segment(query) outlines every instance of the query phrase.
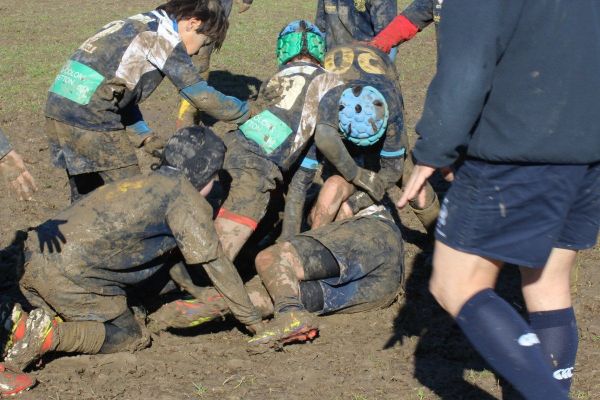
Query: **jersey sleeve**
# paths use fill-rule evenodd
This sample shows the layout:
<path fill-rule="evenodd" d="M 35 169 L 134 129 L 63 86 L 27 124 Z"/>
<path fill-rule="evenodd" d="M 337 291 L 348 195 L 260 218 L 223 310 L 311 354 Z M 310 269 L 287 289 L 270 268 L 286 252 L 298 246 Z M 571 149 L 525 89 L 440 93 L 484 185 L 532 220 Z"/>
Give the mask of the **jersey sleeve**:
<path fill-rule="evenodd" d="M 206 113 L 219 120 L 234 122 L 239 122 L 243 121 L 248 111 L 247 103 L 231 96 L 227 96 L 217 90 L 204 81 L 193 64 L 182 43 L 180 41 L 173 49 L 161 70 L 165 75 L 177 88 L 181 96 L 196 108 Z"/>
<path fill-rule="evenodd" d="M 131 134 L 130 137 L 134 144 L 139 147 L 142 143 L 152 132 L 152 131 L 144 119 L 138 104 L 131 104 L 121 113 L 123 125 L 125 126 L 127 132 Z"/>
<path fill-rule="evenodd" d="M 393 0 L 373 0 L 370 2 L 369 11 L 370 15 L 373 26 L 373 30 L 376 35 L 384 29 L 388 25 L 389 25 L 396 16 L 397 12 L 397 1 Z"/>
<path fill-rule="evenodd" d="M 381 158 L 404 158 L 407 151 L 407 137 L 404 128 L 403 117 L 400 115 L 389 122 L 387 127 L 384 142 L 380 154 Z"/>
<path fill-rule="evenodd" d="M 332 89 L 324 95 L 319 103 L 317 115 L 316 125 L 322 124 L 324 125 L 328 125 L 337 129 L 339 125 L 339 98 L 344 88 L 344 86 Z"/>
<path fill-rule="evenodd" d="M 400 14 L 405 17 L 414 25 L 420 30 L 422 30 L 426 27 L 433 22 L 434 15 L 433 14 L 434 0 L 415 0 L 405 8 Z"/>
<path fill-rule="evenodd" d="M 0 131 L 0 159 L 1 159 L 12 150 L 12 148 L 8 140 L 1 130 Z"/>
<path fill-rule="evenodd" d="M 211 207 L 201 195 L 182 177 L 180 187 L 180 193 L 170 206 L 166 215 L 166 221 L 176 240 L 179 248 L 187 264 L 203 264 L 217 258 L 219 242 L 212 219 L 213 211 Z"/>

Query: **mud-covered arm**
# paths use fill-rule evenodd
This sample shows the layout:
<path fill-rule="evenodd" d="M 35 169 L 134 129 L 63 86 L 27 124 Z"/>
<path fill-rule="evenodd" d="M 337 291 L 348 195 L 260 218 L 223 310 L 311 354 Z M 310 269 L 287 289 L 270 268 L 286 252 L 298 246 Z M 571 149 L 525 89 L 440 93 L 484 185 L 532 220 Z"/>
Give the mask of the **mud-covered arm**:
<path fill-rule="evenodd" d="M 227 96 L 209 85 L 200 75 L 193 64 L 182 43 L 178 43 L 173 50 L 171 54 L 167 59 L 161 70 L 174 85 L 178 88 L 179 94 L 195 108 L 206 113 L 219 120 L 237 123 L 244 122 L 247 118 L 248 107 L 246 102 L 231 96 Z"/>
<path fill-rule="evenodd" d="M 365 190 L 377 201 L 381 200 L 384 194 L 384 184 L 376 173 L 359 167 L 352 158 L 345 146 L 336 128 L 327 124 L 318 124 L 315 133 L 315 143 L 318 149 L 346 180 Z"/>
<path fill-rule="evenodd" d="M 12 147 L 9 142 L 7 138 L 1 130 L 0 131 L 0 159 L 4 158 L 12 149 Z"/>
<path fill-rule="evenodd" d="M 144 119 L 140 109 L 138 105 L 132 104 L 125 109 L 121 114 L 122 118 L 122 122 L 126 129 L 132 142 L 138 147 L 141 147 L 145 140 L 151 136 L 153 132 Z"/>
<path fill-rule="evenodd" d="M 404 165 L 404 160 L 406 156 L 408 144 L 408 138 L 404 129 L 404 119 L 402 113 L 398 113 L 396 117 L 388 123 L 385 137 L 382 149 L 380 153 L 380 169 L 378 173 L 379 177 L 383 180 L 386 190 L 394 186 L 402 177 Z"/>
<path fill-rule="evenodd" d="M 402 16 L 412 23 L 413 25 L 417 27 L 420 32 L 422 30 L 434 21 L 434 15 L 433 13 L 435 5 L 435 0 L 414 0 L 400 13 L 399 17 Z"/>
<path fill-rule="evenodd" d="M 251 302 L 245 289 L 242 280 L 235 267 L 226 257 L 220 245 L 212 220 L 212 208 L 188 182 L 181 182 L 181 193 L 169 208 L 166 217 L 166 221 L 176 239 L 180 250 L 187 264 L 191 266 L 200 265 L 205 269 L 215 288 L 222 295 L 235 317 L 242 323 L 249 326 L 260 323 L 261 315 Z"/>
<path fill-rule="evenodd" d="M 280 242 L 287 241 L 295 235 L 300 233 L 306 196 L 308 190 L 314 179 L 318 165 L 315 155 L 316 151 L 310 151 L 303 160 L 301 165 L 294 175 L 288 188 L 285 205 L 281 236 L 278 240 Z"/>
<path fill-rule="evenodd" d="M 317 9 L 315 19 L 315 25 L 320 29 L 322 33 L 326 34 L 326 21 L 325 17 L 324 0 L 318 0 L 317 7 Z"/>
<path fill-rule="evenodd" d="M 375 34 L 377 34 L 390 24 L 397 14 L 397 0 L 372 0 L 368 2 L 368 9 L 371 19 L 373 26 L 373 30 Z"/>
<path fill-rule="evenodd" d="M 405 8 L 401 14 L 397 16 L 383 28 L 377 31 L 376 37 L 372 40 L 370 44 L 388 53 L 389 53 L 394 46 L 409 40 L 415 36 L 418 32 L 433 22 L 433 14 L 434 0 L 415 0 L 410 5 Z"/>

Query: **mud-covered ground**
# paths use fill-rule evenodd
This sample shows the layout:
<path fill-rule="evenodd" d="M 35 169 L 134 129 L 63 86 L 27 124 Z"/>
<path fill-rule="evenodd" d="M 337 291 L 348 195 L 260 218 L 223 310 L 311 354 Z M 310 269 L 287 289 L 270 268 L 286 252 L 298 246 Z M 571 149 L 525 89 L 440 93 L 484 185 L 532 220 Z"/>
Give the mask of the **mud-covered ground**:
<path fill-rule="evenodd" d="M 362 314 L 321 317 L 320 337 L 311 344 L 289 346 L 282 352 L 251 355 L 245 350 L 247 337 L 232 320 L 219 321 L 191 332 L 173 332 L 154 337 L 152 347 L 134 354 L 124 354 L 46 358 L 41 366 L 32 370 L 40 385 L 20 398 L 25 399 L 221 399 L 488 399 L 501 398 L 501 387 L 498 380 L 472 351 L 456 327 L 434 302 L 426 288 L 430 272 L 421 250 L 423 235 L 415 218 L 403 211 L 407 274 L 404 291 L 396 303 L 387 309 Z M 47 145 L 42 128 L 45 93 L 60 66 L 72 50 L 108 21 L 151 8 L 156 1 L 81 1 L 53 0 L 12 2 L 0 0 L 0 124 L 27 161 L 40 189 L 33 202 L 19 203 L 4 191 L 0 191 L 0 248 L 6 247 L 18 231 L 40 223 L 68 204 L 68 188 L 65 173 L 50 166 Z M 275 71 L 273 49 L 276 32 L 290 19 L 314 16 L 314 2 L 299 0 L 257 0 L 250 11 L 233 17 L 231 32 L 223 49 L 214 60 L 211 83 L 228 93 L 247 98 L 256 93 L 259 83 Z M 600 246 L 580 254 L 573 286 L 581 340 L 572 394 L 575 399 L 600 399 Z M 421 111 L 426 89 L 435 67 L 435 40 L 431 29 L 402 47 L 398 64 L 401 71 L 408 125 L 411 132 Z M 172 86 L 166 82 L 143 107 L 146 118 L 156 131 L 165 135 L 173 131 L 177 100 Z M 519 311 L 523 309 L 514 272 L 509 270 L 500 283 L 501 291 Z M 224 134 L 231 126 L 220 123 L 214 129 Z M 152 161 L 140 153 L 144 166 Z M 0 283 L 4 284 L 6 275 L 0 275 Z"/>

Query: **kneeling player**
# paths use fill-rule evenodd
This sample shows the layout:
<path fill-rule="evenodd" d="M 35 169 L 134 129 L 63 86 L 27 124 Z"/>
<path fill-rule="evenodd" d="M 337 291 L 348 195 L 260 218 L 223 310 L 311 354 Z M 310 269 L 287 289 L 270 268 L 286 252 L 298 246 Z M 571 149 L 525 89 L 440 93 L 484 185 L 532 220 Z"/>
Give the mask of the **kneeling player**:
<path fill-rule="evenodd" d="M 227 305 L 238 319 L 252 330 L 260 326 L 261 316 L 252 304 L 234 267 L 221 250 L 212 220 L 213 210 L 204 198 L 212 185 L 213 178 L 222 164 L 225 149 L 222 142 L 208 129 L 195 127 L 180 130 L 167 143 L 160 168 L 150 175 L 127 179 L 104 186 L 36 228 L 27 238 L 24 273 L 19 283 L 26 298 L 36 309 L 27 315 L 17 304 L 9 321 L 1 321 L 3 326 L 10 328 L 5 365 L 14 371 L 21 370 L 48 351 L 95 353 L 110 353 L 147 346 L 148 340 L 127 304 L 126 291 L 183 260 L 189 268 L 203 267 Z"/>

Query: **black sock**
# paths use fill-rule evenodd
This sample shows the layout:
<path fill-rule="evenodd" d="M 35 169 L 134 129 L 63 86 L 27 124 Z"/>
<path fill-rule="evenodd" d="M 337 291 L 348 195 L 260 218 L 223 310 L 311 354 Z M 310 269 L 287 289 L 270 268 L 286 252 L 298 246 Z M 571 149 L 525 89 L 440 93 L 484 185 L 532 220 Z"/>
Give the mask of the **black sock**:
<path fill-rule="evenodd" d="M 530 313 L 529 318 L 531 327 L 536 333 L 540 340 L 542 349 L 548 362 L 553 370 L 553 377 L 568 391 L 570 388 L 577 350 L 578 344 L 578 333 L 574 311 L 572 307 L 571 308 L 556 310 Z"/>
<path fill-rule="evenodd" d="M 476 294 L 464 304 L 457 317 L 456 321 L 472 344 L 489 365 L 507 380 L 521 393 L 529 400 L 568 400 L 568 394 L 552 376 L 553 372 L 545 358 L 538 338 L 529 326 L 510 305 L 502 299 L 491 289 L 487 289 Z"/>

